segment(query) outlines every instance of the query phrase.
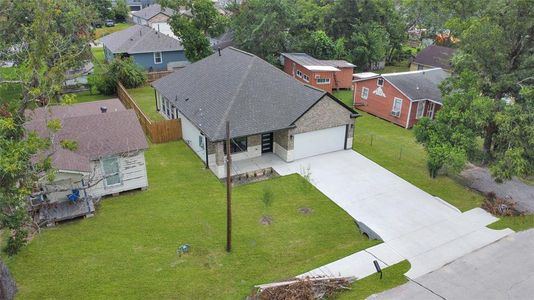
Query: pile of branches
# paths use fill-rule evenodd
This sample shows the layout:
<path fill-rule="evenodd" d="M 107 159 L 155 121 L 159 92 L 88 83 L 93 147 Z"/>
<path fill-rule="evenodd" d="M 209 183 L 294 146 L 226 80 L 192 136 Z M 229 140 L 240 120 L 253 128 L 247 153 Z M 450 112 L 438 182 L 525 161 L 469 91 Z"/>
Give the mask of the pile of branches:
<path fill-rule="evenodd" d="M 323 299 L 328 299 L 332 297 L 336 294 L 344 290 L 350 290 L 350 285 L 356 279 L 352 278 L 305 278 L 303 279 L 297 279 L 277 284 L 273 284 L 273 286 L 264 288 L 256 292 L 252 299 L 265 300 L 300 300 Z"/>
<path fill-rule="evenodd" d="M 495 216 L 518 216 L 522 215 L 522 212 L 516 208 L 516 204 L 511 200 L 503 198 L 497 197 L 495 193 L 491 192 L 486 194 L 486 198 L 481 207 Z"/>

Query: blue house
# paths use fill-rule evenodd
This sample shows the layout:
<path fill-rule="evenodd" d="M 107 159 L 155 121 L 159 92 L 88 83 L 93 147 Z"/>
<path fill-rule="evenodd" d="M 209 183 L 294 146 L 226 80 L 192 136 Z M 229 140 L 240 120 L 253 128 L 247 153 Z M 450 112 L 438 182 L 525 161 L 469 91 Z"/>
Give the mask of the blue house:
<path fill-rule="evenodd" d="M 151 27 L 140 25 L 135 25 L 126 29 L 104 36 L 101 40 L 104 50 L 106 60 L 111 61 L 115 56 L 126 57 L 132 57 L 135 62 L 149 72 L 171 70 L 183 67 L 189 63 L 185 55 L 184 49 L 180 41 L 174 38 L 157 31 Z"/>

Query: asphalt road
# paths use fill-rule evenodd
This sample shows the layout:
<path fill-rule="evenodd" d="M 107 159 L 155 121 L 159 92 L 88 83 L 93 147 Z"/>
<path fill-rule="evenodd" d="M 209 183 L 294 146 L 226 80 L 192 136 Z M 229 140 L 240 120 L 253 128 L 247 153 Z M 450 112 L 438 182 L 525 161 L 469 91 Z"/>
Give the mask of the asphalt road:
<path fill-rule="evenodd" d="M 508 236 L 499 241 L 469 254 L 433 272 L 412 280 L 408 283 L 380 294 L 374 295 L 369 298 L 375 300 L 393 299 L 397 300 L 408 299 L 412 300 L 455 299 L 526 299 L 534 299 L 534 229 L 520 232 Z"/>

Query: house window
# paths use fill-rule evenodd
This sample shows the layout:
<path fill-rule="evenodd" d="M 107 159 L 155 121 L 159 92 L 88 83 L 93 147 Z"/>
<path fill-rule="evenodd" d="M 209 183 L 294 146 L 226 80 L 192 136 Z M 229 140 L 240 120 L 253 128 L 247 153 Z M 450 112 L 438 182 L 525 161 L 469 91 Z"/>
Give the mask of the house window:
<path fill-rule="evenodd" d="M 154 52 L 154 63 L 157 64 L 161 64 L 162 62 L 162 52 Z"/>
<path fill-rule="evenodd" d="M 205 147 L 204 138 L 203 136 L 199 136 L 198 138 L 199 144 L 199 148 L 203 149 L 204 151 Z"/>
<path fill-rule="evenodd" d="M 417 70 L 423 70 L 424 68 L 425 67 L 421 65 L 417 65 Z"/>
<path fill-rule="evenodd" d="M 302 74 L 303 75 L 301 71 L 299 70 L 296 71 L 296 76 L 300 78 L 302 78 Z"/>
<path fill-rule="evenodd" d="M 417 107 L 416 119 L 419 119 L 424 115 L 425 103 L 426 105 L 425 101 L 419 101 Z"/>
<path fill-rule="evenodd" d="M 378 78 L 377 81 L 377 85 L 381 87 L 385 86 L 384 85 L 384 79 L 382 78 Z"/>
<path fill-rule="evenodd" d="M 165 114 L 166 112 L 166 105 L 167 101 L 164 97 L 163 99 L 162 104 L 162 109 Z"/>
<path fill-rule="evenodd" d="M 395 97 L 393 103 L 392 112 L 390 113 L 394 116 L 399 117 L 401 112 L 402 104 L 402 99 L 398 98 Z"/>
<path fill-rule="evenodd" d="M 231 139 L 231 146 L 230 144 L 231 153 L 247 152 L 247 137 L 241 137 L 239 138 Z M 224 143 L 224 152 L 226 155 L 226 140 Z"/>
<path fill-rule="evenodd" d="M 303 79 L 304 81 L 309 82 L 309 77 L 305 74 L 303 74 Z"/>
<path fill-rule="evenodd" d="M 317 78 L 316 80 L 317 84 L 330 84 L 330 79 L 328 78 Z"/>
<path fill-rule="evenodd" d="M 369 91 L 370 90 L 366 87 L 364 87 L 362 88 L 361 97 L 363 99 L 368 99 Z"/>
<path fill-rule="evenodd" d="M 170 104 L 168 100 L 166 100 L 165 112 L 166 116 L 170 118 Z"/>
<path fill-rule="evenodd" d="M 107 158 L 102 160 L 102 165 L 106 186 L 112 186 L 121 184 L 120 172 L 119 167 L 119 161 L 117 157 L 110 157 L 112 158 Z"/>

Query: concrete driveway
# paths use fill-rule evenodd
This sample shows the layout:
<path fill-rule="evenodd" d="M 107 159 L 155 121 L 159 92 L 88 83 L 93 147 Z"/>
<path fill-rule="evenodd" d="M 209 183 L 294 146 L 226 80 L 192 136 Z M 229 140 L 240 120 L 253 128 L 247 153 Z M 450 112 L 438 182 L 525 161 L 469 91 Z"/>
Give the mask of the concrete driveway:
<path fill-rule="evenodd" d="M 372 260 L 377 259 L 384 267 L 405 259 L 409 260 L 412 267 L 406 275 L 410 278 L 416 278 L 438 269 L 464 255 L 500 239 L 514 231 L 508 230 L 496 231 L 484 227 L 498 220 L 482 209 L 474 209 L 463 213 L 447 203 L 425 192 L 354 151 L 346 150 L 299 160 L 291 163 L 278 164 L 273 167 L 280 175 L 295 173 L 308 176 L 312 184 L 353 217 L 360 224 L 360 228 L 370 236 L 383 240 L 385 243 L 369 249 L 364 253 L 356 254 L 302 275 L 311 276 L 316 275 L 329 276 L 338 275 L 362 277 L 368 275 L 369 267 L 365 266 L 366 272 L 360 272 L 361 264 L 372 264 Z"/>
<path fill-rule="evenodd" d="M 534 298 L 534 229 L 510 235 L 495 243 L 471 253 L 440 269 L 408 283 L 383 293 L 371 296 L 370 299 L 395 299 L 418 300 L 437 299 L 530 299 Z"/>

